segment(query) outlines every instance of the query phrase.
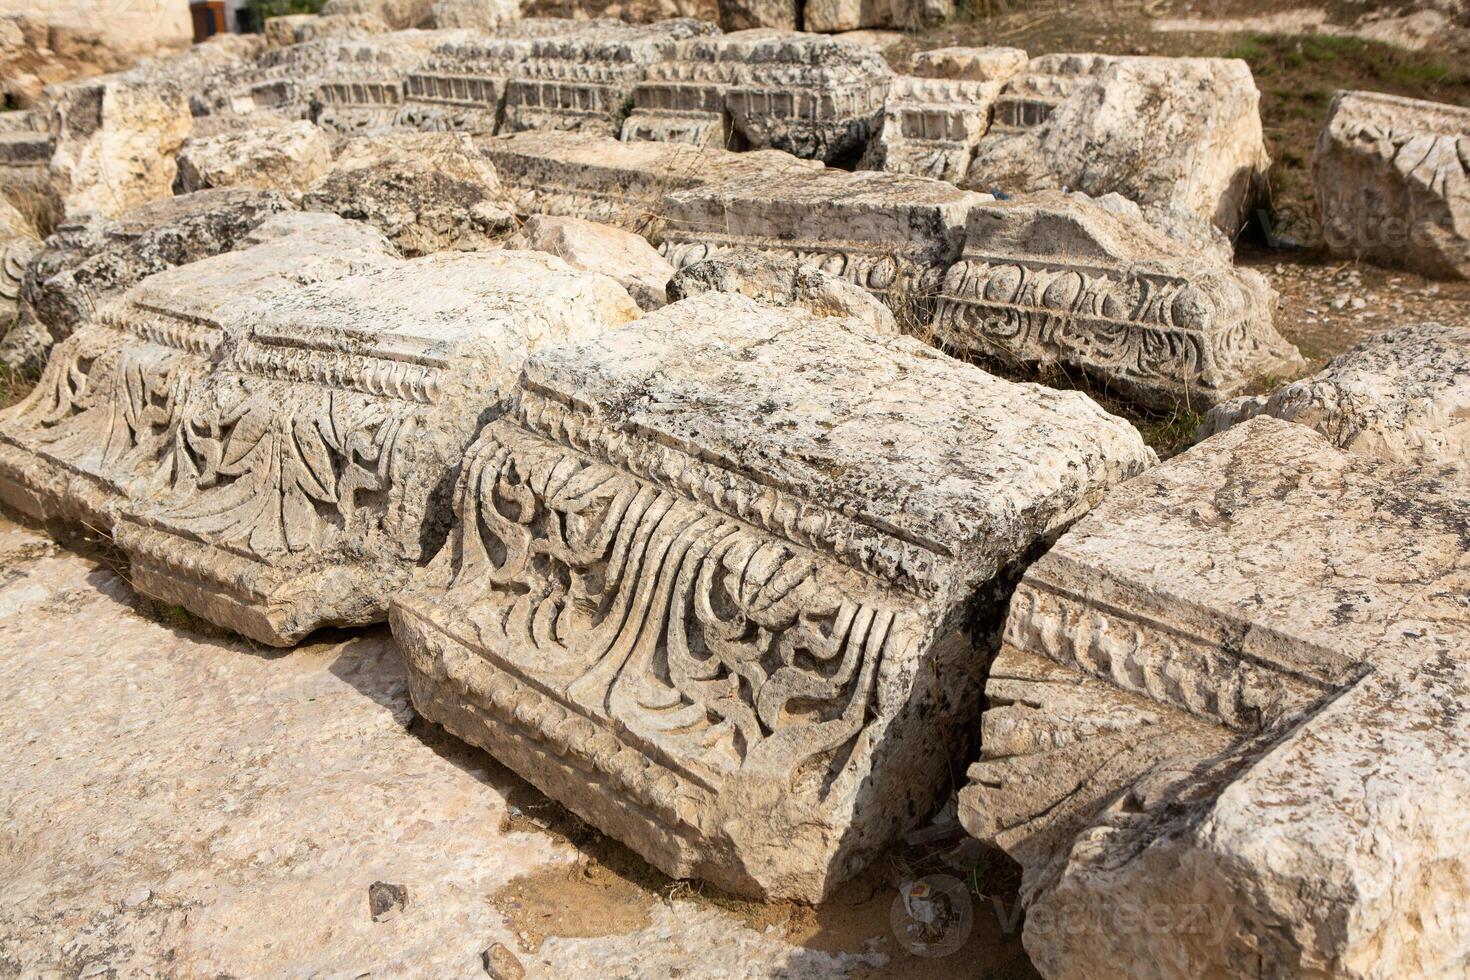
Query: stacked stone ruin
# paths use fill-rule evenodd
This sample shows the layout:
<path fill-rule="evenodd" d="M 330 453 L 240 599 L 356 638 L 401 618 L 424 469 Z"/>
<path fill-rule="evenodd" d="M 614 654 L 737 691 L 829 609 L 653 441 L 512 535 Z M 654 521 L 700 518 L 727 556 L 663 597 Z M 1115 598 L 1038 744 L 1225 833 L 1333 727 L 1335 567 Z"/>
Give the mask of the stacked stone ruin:
<path fill-rule="evenodd" d="M 497 30 L 374 31 L 324 17 L 281 25 L 262 47 L 216 45 L 52 92 L 43 106 L 0 120 L 0 354 L 45 365 L 31 394 L 0 414 L 0 503 L 58 528 L 109 533 L 139 592 L 263 644 L 289 647 L 319 628 L 391 621 L 417 709 L 674 877 L 697 877 L 739 895 L 821 902 L 959 789 L 963 826 L 1023 865 L 1027 949 L 1047 977 L 1091 976 L 1102 961 L 1146 964 L 1156 976 L 1437 973 L 1470 957 L 1464 912 L 1470 627 L 1470 336 L 1463 327 L 1414 323 L 1360 345 L 1314 374 L 1276 328 L 1276 295 L 1229 254 L 1267 165 L 1253 81 L 1241 62 L 947 49 L 923 53 L 898 77 L 872 52 L 829 37 L 768 29 L 725 34 L 704 22 L 517 21 Z M 1334 228 L 1374 220 L 1365 202 L 1399 200 L 1427 246 L 1383 259 L 1464 275 L 1464 112 L 1351 92 L 1335 100 L 1317 166 L 1339 189 L 1322 206 Z M 1147 410 L 1210 410 L 1194 447 L 1161 464 L 1134 428 L 1087 396 L 1023 379 L 1077 377 Z M 40 198 L 62 213 L 44 242 L 19 203 Z M 849 15 L 842 3 L 812 4 L 834 23 Z"/>

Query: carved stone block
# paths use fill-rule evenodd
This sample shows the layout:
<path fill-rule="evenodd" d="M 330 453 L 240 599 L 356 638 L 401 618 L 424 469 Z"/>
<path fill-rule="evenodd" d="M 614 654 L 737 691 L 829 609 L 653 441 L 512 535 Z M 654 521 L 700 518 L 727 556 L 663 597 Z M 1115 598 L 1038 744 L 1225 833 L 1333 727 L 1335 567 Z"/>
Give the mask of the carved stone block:
<path fill-rule="evenodd" d="M 992 107 L 1001 89 L 1001 83 L 900 76 L 894 80 L 885 108 L 882 130 L 869 144 L 860 168 L 913 174 L 957 182 L 966 176 L 978 142 L 988 129 Z"/>
<path fill-rule="evenodd" d="M 1022 367 L 1058 365 L 1079 369 L 1141 404 L 1164 409 L 1176 405 L 1210 406 L 1233 397 L 1257 378 L 1290 376 L 1305 367 L 1298 351 L 1273 328 L 1275 294 L 1258 273 L 1209 262 L 1203 254 L 1180 259 L 1178 248 L 1147 224 L 1103 208 L 1081 196 L 1049 192 L 1018 200 L 983 203 L 970 211 L 963 258 L 946 273 L 934 329 L 939 341 L 950 349 Z"/>
<path fill-rule="evenodd" d="M 1460 278 L 1470 276 L 1470 117 L 1470 108 L 1365 92 L 1339 92 L 1334 98 L 1312 162 L 1324 241 L 1333 253 L 1413 270 L 1433 277 Z"/>
<path fill-rule="evenodd" d="M 157 273 L 101 306 L 82 327 L 56 345 L 32 394 L 0 415 L 0 501 L 39 519 L 82 523 L 107 531 L 119 500 L 158 492 L 178 478 L 173 454 L 193 385 L 210 370 L 248 301 L 258 297 L 298 291 L 304 284 L 389 261 L 392 249 L 376 232 L 331 216 L 287 214 L 256 228 L 253 246 Z"/>
<path fill-rule="evenodd" d="M 665 220 L 661 248 L 676 268 L 736 250 L 748 249 L 791 256 L 872 291 L 895 309 L 929 302 L 937 291 L 945 271 L 960 255 L 968 209 L 988 199 L 944 182 L 908 175 L 826 169 L 773 177 L 763 174 L 721 181 L 666 195 L 660 209 Z"/>
<path fill-rule="evenodd" d="M 1249 213 L 1268 165 L 1259 112 L 1259 94 L 1247 65 L 1240 60 L 1056 54 L 1033 58 L 1024 72 L 1011 78 L 996 102 L 991 127 L 980 141 L 966 184 L 978 190 L 1017 193 L 1063 188 L 1098 196 L 1116 192 L 1147 208 L 1175 208 L 1198 215 L 1233 237 Z"/>
<path fill-rule="evenodd" d="M 632 90 L 632 108 L 622 125 L 620 136 L 622 140 L 654 140 L 724 148 L 730 145 L 732 132 L 726 101 L 729 89 L 746 72 L 741 56 L 750 39 L 777 35 L 775 31 L 753 30 L 738 34 L 686 39 L 677 45 L 669 59 L 648 66 L 643 78 Z"/>
<path fill-rule="evenodd" d="M 931 809 L 954 761 L 968 753 L 993 606 L 986 591 L 1011 563 L 1152 460 L 1135 431 L 1082 396 L 1005 382 L 904 338 L 880 337 L 848 321 L 762 306 L 741 295 L 709 293 L 663 308 L 628 330 L 533 356 L 504 416 L 486 427 L 467 455 L 456 494 L 456 531 L 416 584 L 392 603 L 391 622 L 405 653 L 418 712 L 486 749 L 534 784 L 674 877 L 698 876 L 736 893 L 817 901 Z"/>
<path fill-rule="evenodd" d="M 543 214 L 579 217 L 652 235 L 663 223 L 663 197 L 672 191 L 746 177 L 767 181 L 820 171 L 821 164 L 774 151 L 731 152 L 716 148 L 644 141 L 624 142 L 587 133 L 519 133 L 480 140 L 476 144 L 494 164 L 520 215 Z"/>
<path fill-rule="evenodd" d="M 1216 436 L 1114 491 L 1028 569 L 1012 600 L 1002 651 L 990 671 L 980 760 L 960 798 L 960 817 L 970 832 L 1009 851 L 1025 866 L 1026 948 L 1046 977 L 1094 977 L 1099 962 L 1156 976 L 1424 976 L 1454 974 L 1470 955 L 1470 924 L 1458 911 L 1470 832 L 1463 802 L 1470 790 L 1470 666 L 1470 551 L 1466 469 L 1441 465 L 1412 468 L 1342 451 L 1305 426 L 1259 417 Z"/>
<path fill-rule="evenodd" d="M 1019 48 L 993 46 L 989 47 L 951 47 L 918 52 L 911 56 L 909 70 L 912 75 L 927 78 L 1004 82 L 1023 71 L 1028 63 L 1027 53 Z"/>
<path fill-rule="evenodd" d="M 953 0 L 806 0 L 803 9 L 803 23 L 806 30 L 830 33 L 872 28 L 893 28 L 912 31 L 917 31 L 948 19 L 954 12 Z"/>
<path fill-rule="evenodd" d="M 1288 384 L 1267 395 L 1246 397 L 1215 407 L 1207 416 L 1196 438 L 1202 439 L 1256 415 L 1269 415 L 1315 428 L 1339 448 L 1406 463 L 1427 464 L 1458 462 L 1470 463 L 1470 328 L 1425 322 L 1399 328 L 1372 337 L 1332 360 L 1318 374 Z"/>
<path fill-rule="evenodd" d="M 320 626 L 365 624 L 385 618 L 387 599 L 417 565 L 431 557 L 449 529 L 451 487 L 462 455 L 483 422 L 494 417 L 525 356 L 542 345 L 586 339 L 638 317 L 638 307 L 612 279 L 573 271 L 559 259 L 539 253 L 502 251 L 487 253 L 441 253 L 325 281 L 253 302 L 216 368 L 190 391 L 163 462 L 171 476 L 166 493 L 132 497 L 121 506 L 113 536 L 130 561 L 134 588 L 263 643 L 289 646 Z"/>
<path fill-rule="evenodd" d="M 187 140 L 180 152 L 175 187 L 176 194 L 218 187 L 253 187 L 278 191 L 295 200 L 331 166 L 333 141 L 319 128 L 304 119 L 276 126 L 259 127 Z"/>

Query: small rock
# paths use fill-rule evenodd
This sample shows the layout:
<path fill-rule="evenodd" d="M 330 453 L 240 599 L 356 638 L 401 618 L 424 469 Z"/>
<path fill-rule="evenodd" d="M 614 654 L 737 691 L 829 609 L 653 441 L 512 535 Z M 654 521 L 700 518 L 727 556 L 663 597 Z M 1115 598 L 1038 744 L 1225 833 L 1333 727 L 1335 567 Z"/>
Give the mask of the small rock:
<path fill-rule="evenodd" d="M 486 974 L 495 980 L 521 980 L 525 975 L 525 969 L 517 957 L 503 944 L 496 942 L 482 952 L 482 964 Z"/>
<path fill-rule="evenodd" d="M 144 904 L 152 897 L 152 893 L 149 888 L 140 886 L 129 893 L 124 900 L 125 907 L 133 908 Z"/>
<path fill-rule="evenodd" d="M 378 881 L 370 885 L 368 892 L 370 914 L 375 922 L 381 922 L 393 917 L 407 905 L 407 890 L 400 885 Z"/>

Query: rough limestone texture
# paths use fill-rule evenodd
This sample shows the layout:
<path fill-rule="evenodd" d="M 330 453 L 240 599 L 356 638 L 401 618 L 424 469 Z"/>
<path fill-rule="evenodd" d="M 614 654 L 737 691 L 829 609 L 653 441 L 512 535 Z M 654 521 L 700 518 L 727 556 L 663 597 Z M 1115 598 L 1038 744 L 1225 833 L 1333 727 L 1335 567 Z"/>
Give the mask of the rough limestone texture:
<path fill-rule="evenodd" d="M 129 73 L 69 84 L 49 104 L 49 129 L 56 139 L 49 161 L 50 176 L 67 217 L 91 211 L 114 217 L 139 205 L 171 194 L 176 170 L 175 157 L 193 125 L 188 99 L 181 85 Z"/>
<path fill-rule="evenodd" d="M 878 126 L 892 73 L 879 56 L 858 46 L 817 35 L 767 30 L 751 30 L 681 41 L 668 59 L 648 66 L 641 82 L 632 91 L 632 108 L 622 126 L 620 138 L 685 142 L 722 148 L 775 147 L 805 158 L 830 160 L 855 157 Z"/>
<path fill-rule="evenodd" d="M 764 28 L 786 31 L 795 31 L 798 20 L 798 0 L 718 0 L 719 22 L 724 29 L 731 32 Z"/>
<path fill-rule="evenodd" d="M 0 197 L 10 202 L 38 198 L 50 205 L 55 203 L 55 189 L 52 185 L 49 169 L 49 162 L 55 146 L 54 136 L 46 127 L 46 121 L 38 111 L 0 113 Z"/>
<path fill-rule="evenodd" d="M 1022 199 L 984 203 L 969 211 L 964 256 L 946 272 L 935 322 L 936 341 L 947 349 L 1023 368 L 1059 365 L 1086 373 L 1122 395 L 1152 408 L 1209 407 L 1234 397 L 1255 380 L 1298 375 L 1306 366 L 1298 351 L 1273 326 L 1276 296 L 1259 273 L 1210 262 L 1205 254 L 1181 257 L 1179 247 L 1144 222 L 1129 219 L 1078 195 L 1045 192 Z"/>
<path fill-rule="evenodd" d="M 332 166 L 332 140 L 319 128 L 304 119 L 274 127 L 257 128 L 202 138 L 192 138 L 184 144 L 177 159 L 178 171 L 174 191 L 181 193 L 216 187 L 254 187 L 278 191 L 295 201 Z"/>
<path fill-rule="evenodd" d="M 987 82 L 1005 82 L 1025 69 L 1029 60 L 1025 50 L 1009 47 L 993 46 L 989 47 L 951 47 L 918 52 L 911 56 L 909 68 L 910 74 L 919 77 Z"/>
<path fill-rule="evenodd" d="M 311 282 L 363 270 L 397 260 L 390 245 L 375 230 L 331 216 L 287 213 L 264 222 L 240 244 L 246 247 L 157 273 L 103 304 L 77 331 L 56 344 L 34 390 L 22 402 L 0 413 L 0 501 L 33 518 L 109 530 L 117 504 L 132 495 L 145 499 L 189 475 L 175 467 L 182 449 L 184 409 L 194 395 L 192 386 L 212 369 L 249 300 L 277 293 L 295 293 Z"/>
<path fill-rule="evenodd" d="M 507 236 L 514 227 L 513 203 L 501 187 L 494 165 L 484 157 L 464 134 L 394 132 L 347 140 L 328 173 L 313 185 L 301 199 L 305 209 L 331 212 L 347 218 L 365 221 L 382 230 L 407 257 L 453 249 L 468 250 L 488 248 Z"/>
<path fill-rule="evenodd" d="M 274 48 L 284 47 L 319 40 L 343 40 L 356 39 L 386 32 L 389 28 L 381 21 L 367 14 L 337 14 L 333 15 L 297 14 L 272 17 L 266 21 L 263 33 L 267 45 Z"/>
<path fill-rule="evenodd" d="M 34 356 L 21 345 L 12 344 L 8 335 L 16 325 L 21 315 L 21 290 L 26 267 L 41 246 L 31 222 L 0 196 L 0 337 L 5 339 L 0 345 L 0 361 L 13 368 L 24 367 Z"/>
<path fill-rule="evenodd" d="M 321 9 L 324 16 L 357 16 L 368 17 L 382 22 L 388 29 L 396 32 L 429 26 L 432 19 L 432 0 L 326 0 Z"/>
<path fill-rule="evenodd" d="M 895 78 L 886 103 L 882 130 L 871 140 L 860 164 L 861 169 L 882 170 L 913 174 L 957 182 L 966 176 L 978 145 L 989 127 L 992 108 L 1001 90 L 1002 82 L 958 80 L 902 76 Z"/>
<path fill-rule="evenodd" d="M 1312 163 L 1324 242 L 1334 254 L 1412 270 L 1432 277 L 1465 278 L 1470 275 L 1470 163 L 1470 109 L 1368 92 L 1339 92 L 1334 96 Z"/>
<path fill-rule="evenodd" d="M 666 896 L 655 880 L 614 889 L 584 876 L 609 845 L 579 848 L 540 821 L 556 812 L 502 765 L 420 722 L 412 708 L 401 654 L 384 627 L 266 655 L 242 641 L 207 637 L 141 610 L 116 568 L 69 551 L 0 517 L 0 668 L 11 679 L 0 729 L 0 816 L 10 836 L 0 858 L 7 899 L 0 906 L 0 941 L 8 971 L 21 975 L 346 976 L 378 971 L 405 976 L 484 977 L 487 950 L 511 951 L 529 978 L 709 975 L 752 977 L 843 980 L 882 968 L 901 954 L 883 918 L 835 952 L 824 934 L 801 944 L 744 922 L 707 901 Z M 525 919 L 488 898 L 529 882 L 584 882 L 585 904 L 528 943 Z M 402 888 L 406 903 L 377 920 L 368 891 L 378 881 Z M 501 954 L 499 980 L 519 977 Z"/>
<path fill-rule="evenodd" d="M 674 877 L 699 877 L 735 893 L 818 901 L 929 811 L 956 761 L 969 752 L 993 609 L 987 589 L 1032 546 L 1089 508 L 1108 487 L 1142 470 L 1153 458 L 1135 431 L 1082 396 L 1002 381 L 905 338 L 879 337 L 857 324 L 761 305 L 741 295 L 710 293 L 671 305 L 592 343 L 548 350 L 530 359 L 507 414 L 486 427 L 469 453 L 456 491 L 456 532 L 416 584 L 393 602 L 391 622 L 406 655 L 415 705 L 424 716 L 486 749 L 533 784 Z"/>
<path fill-rule="evenodd" d="M 803 7 L 803 25 L 806 30 L 827 33 L 873 28 L 893 28 L 907 30 L 917 30 L 944 21 L 954 13 L 953 0 L 805 0 Z"/>
<path fill-rule="evenodd" d="M 672 191 L 743 179 L 768 182 L 822 171 L 822 164 L 775 151 L 731 152 L 715 148 L 646 141 L 626 142 L 588 134 L 547 132 L 516 134 L 479 140 L 476 146 L 493 162 L 520 215 L 546 214 L 580 217 L 656 237 L 664 222 L 664 196 Z"/>
<path fill-rule="evenodd" d="M 1268 395 L 1240 398 L 1210 410 L 1196 438 L 1203 439 L 1257 415 L 1267 415 L 1313 427 L 1339 448 L 1394 461 L 1422 465 L 1470 461 L 1470 328 L 1425 322 L 1390 330 L 1367 340 L 1329 362 L 1320 373 L 1285 386 Z"/>
<path fill-rule="evenodd" d="M 686 265 L 668 282 L 667 291 L 670 302 L 709 292 L 737 293 L 765 304 L 781 308 L 800 307 L 817 315 L 856 320 L 878 335 L 896 335 L 898 330 L 893 312 L 865 288 L 789 256 L 750 250 L 738 250 Z"/>
<path fill-rule="evenodd" d="M 432 14 L 433 27 L 443 29 L 463 29 L 485 34 L 492 34 L 511 22 L 519 19 L 521 12 L 521 0 L 434 0 Z"/>
<path fill-rule="evenodd" d="M 1117 490 L 1029 568 L 1013 598 L 1002 651 L 990 671 L 980 760 L 960 798 L 960 817 L 972 834 L 1005 848 L 1025 866 L 1026 946 L 1043 976 L 1095 977 L 1097 963 L 1122 964 L 1142 976 L 1459 976 L 1470 953 L 1470 926 L 1465 917 L 1470 833 L 1463 802 L 1470 790 L 1470 671 L 1463 654 L 1470 642 L 1470 514 L 1464 466 L 1405 466 L 1337 448 L 1308 427 L 1259 417 L 1206 441 Z"/>
<path fill-rule="evenodd" d="M 536 215 L 528 219 L 521 229 L 505 243 L 505 248 L 536 250 L 557 256 L 575 269 L 609 276 L 623 286 L 641 309 L 647 311 L 659 308 L 667 303 L 666 289 L 675 270 L 644 237 L 625 230 L 579 218 Z"/>
<path fill-rule="evenodd" d="M 113 221 L 92 215 L 66 222 L 44 242 L 42 250 L 26 270 L 22 297 L 53 342 L 66 338 L 90 319 L 104 302 L 151 274 L 234 249 L 264 221 L 289 209 L 289 201 L 272 191 L 220 189 L 162 199 L 133 209 Z"/>
<path fill-rule="evenodd" d="M 980 190 L 1015 194 L 1051 188 L 1075 189 L 1097 197 L 1114 191 L 1146 207 L 1167 206 L 1198 214 L 1232 236 L 1242 227 L 1269 165 L 1259 116 L 1259 94 L 1248 66 L 1242 60 L 1055 54 L 1032 59 L 1025 72 L 1011 78 L 996 104 L 991 128 L 981 141 L 966 184 Z"/>
<path fill-rule="evenodd" d="M 747 249 L 789 256 L 870 290 L 896 311 L 929 302 L 937 291 L 946 268 L 960 257 L 967 212 L 988 197 L 960 190 L 945 182 L 900 174 L 832 170 L 794 173 L 775 179 L 767 175 L 727 180 L 665 195 L 661 207 L 664 222 L 661 250 L 677 268 L 734 251 Z"/>
<path fill-rule="evenodd" d="M 189 391 L 162 465 L 172 476 L 167 493 L 132 497 L 120 504 L 113 537 L 129 559 L 135 589 L 262 643 L 289 646 L 321 626 L 367 624 L 385 618 L 388 599 L 415 567 L 431 558 L 449 530 L 451 489 L 461 457 L 482 423 L 495 417 L 524 357 L 541 346 L 587 339 L 637 318 L 639 311 L 622 288 L 606 277 L 576 272 L 553 255 L 498 250 L 491 253 L 444 253 L 387 265 L 256 300 L 237 316 L 237 329 L 212 372 Z"/>

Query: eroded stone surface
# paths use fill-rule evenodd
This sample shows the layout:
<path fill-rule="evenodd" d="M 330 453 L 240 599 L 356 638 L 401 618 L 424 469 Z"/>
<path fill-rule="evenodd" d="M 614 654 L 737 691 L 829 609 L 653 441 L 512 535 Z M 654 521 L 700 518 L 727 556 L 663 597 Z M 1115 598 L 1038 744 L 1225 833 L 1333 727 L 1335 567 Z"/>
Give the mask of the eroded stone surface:
<path fill-rule="evenodd" d="M 140 591 L 263 643 L 288 646 L 322 625 L 364 625 L 384 618 L 388 596 L 442 543 L 450 520 L 450 490 L 462 455 L 480 426 L 499 412 L 501 400 L 527 354 L 544 345 L 582 340 L 635 319 L 639 311 L 621 287 L 607 277 L 575 272 L 559 259 L 539 253 L 499 251 L 490 253 L 442 253 L 407 262 L 396 262 L 252 300 L 239 315 L 217 366 L 189 390 L 173 417 L 174 437 L 159 455 L 168 493 L 134 494 L 120 504 L 113 536 L 131 561 L 131 581 Z"/>
<path fill-rule="evenodd" d="M 886 102 L 882 129 L 870 142 L 861 164 L 863 169 L 886 170 L 957 181 L 966 177 L 977 146 L 989 126 L 992 107 L 1001 90 L 1003 83 L 901 76 L 895 79 Z"/>
<path fill-rule="evenodd" d="M 643 310 L 653 310 L 667 303 L 666 289 L 675 270 L 642 236 L 607 225 L 576 218 L 535 215 L 504 245 L 509 249 L 532 249 L 557 256 L 575 269 L 607 275 L 625 288 Z"/>
<path fill-rule="evenodd" d="M 180 151 L 175 189 L 184 193 L 215 187 L 240 186 L 275 190 L 295 199 L 328 170 L 332 161 L 332 141 L 316 126 L 304 119 L 279 126 L 258 128 L 188 140 Z"/>
<path fill-rule="evenodd" d="M 1470 462 L 1470 328 L 1426 322 L 1381 333 L 1329 362 L 1320 373 L 1285 386 L 1268 395 L 1241 398 L 1212 409 L 1198 433 L 1202 439 L 1256 415 L 1268 415 L 1313 427 L 1342 449 L 1406 463 Z"/>
<path fill-rule="evenodd" d="M 105 302 L 80 328 L 56 345 L 36 386 L 29 396 L 0 415 L 0 501 L 30 516 L 108 530 L 117 502 L 134 494 L 144 498 L 189 475 L 173 467 L 183 434 L 180 425 L 195 382 L 211 369 L 249 299 L 279 292 L 291 293 L 311 282 L 390 262 L 393 249 L 376 231 L 332 216 L 289 214 L 264 222 L 244 244 L 252 246 L 151 275 L 121 295 Z"/>
<path fill-rule="evenodd" d="M 819 900 L 932 807 L 954 760 L 967 754 L 990 624 L 986 589 L 1027 549 L 1089 508 L 1109 486 L 1143 469 L 1153 458 L 1134 430 L 1080 395 L 1002 381 L 905 338 L 883 338 L 845 321 L 763 306 L 741 295 L 710 293 L 669 306 L 587 345 L 546 350 L 530 359 L 507 415 L 487 426 L 468 454 L 457 492 L 457 530 L 414 588 L 393 603 L 392 622 L 409 664 L 415 704 L 425 716 L 487 749 L 537 786 L 675 877 L 698 876 L 737 893 Z"/>
<path fill-rule="evenodd" d="M 655 236 L 665 221 L 663 197 L 672 191 L 743 178 L 772 182 L 787 176 L 820 172 L 821 164 L 774 151 L 729 152 L 715 148 L 645 141 L 626 142 L 580 133 L 521 133 L 479 140 L 477 145 L 494 164 L 521 215 L 543 214 L 579 217 Z"/>
<path fill-rule="evenodd" d="M 1003 82 L 1018 74 L 1026 68 L 1028 61 L 1027 53 L 1023 49 L 996 46 L 992 47 L 951 47 L 918 52 L 911 56 L 909 70 L 913 76 L 932 78 Z"/>
<path fill-rule="evenodd" d="M 1236 60 L 1055 54 L 1032 59 L 1025 72 L 1011 78 L 996 105 L 992 125 L 979 146 L 966 183 L 982 191 L 1000 190 L 1011 194 L 1057 187 L 1097 195 L 1116 192 L 1144 206 L 1171 206 L 1197 214 L 1232 235 L 1241 227 L 1268 166 L 1259 113 L 1259 93 L 1246 63 Z"/>
<path fill-rule="evenodd" d="M 1209 406 L 1230 398 L 1256 379 L 1290 376 L 1305 367 L 1300 355 L 1272 326 L 1276 296 L 1258 273 L 1209 262 L 1205 254 L 1179 258 L 1179 248 L 1148 225 L 1122 216 L 1081 196 L 1047 192 L 1022 199 L 983 203 L 970 210 L 963 258 L 946 273 L 935 326 L 938 340 L 951 349 L 1024 367 L 1057 364 L 1086 372 L 1134 401 L 1161 408 L 1177 405 Z"/>
<path fill-rule="evenodd" d="M 1470 564 L 1464 467 L 1408 467 L 1336 449 L 1319 432 L 1270 418 L 1258 417 L 1207 441 L 1113 492 L 1028 570 L 1012 601 L 1003 650 L 991 670 L 979 761 L 961 798 L 961 818 L 973 834 L 1003 846 L 1026 866 L 1027 947 L 1045 976 L 1094 976 L 1097 962 L 1143 964 L 1151 976 L 1448 975 L 1470 955 L 1470 923 L 1464 915 L 1467 828 L 1460 802 L 1468 791 L 1465 651 L 1470 641 Z"/>
<path fill-rule="evenodd" d="M 943 21 L 954 12 L 952 0 L 805 0 L 803 7 L 804 27 L 808 30 L 828 33 L 870 28 L 892 28 L 915 30 Z"/>
<path fill-rule="evenodd" d="M 478 152 L 465 134 L 388 132 L 349 140 L 342 146 L 329 172 L 313 185 L 302 198 L 303 208 L 331 212 L 347 218 L 365 221 L 382 230 L 406 256 L 417 256 L 450 249 L 469 250 L 489 247 L 508 235 L 515 224 L 511 200 L 502 189 L 494 165 Z"/>
<path fill-rule="evenodd" d="M 872 948 L 829 954 L 740 923 L 714 907 L 655 893 L 656 883 L 627 887 L 631 912 L 648 922 L 572 931 L 547 928 L 539 949 L 526 947 L 522 923 L 486 900 L 520 880 L 582 882 L 590 855 L 527 820 L 550 810 L 536 794 L 486 756 L 418 722 L 409 699 L 401 655 L 384 628 L 266 655 L 242 642 L 211 638 L 143 615 L 117 572 L 0 518 L 0 668 L 13 678 L 0 724 L 0 750 L 12 762 L 0 771 L 0 813 L 7 835 L 0 862 L 7 898 L 0 906 L 0 943 L 8 969 L 21 974 L 342 975 L 381 971 L 403 975 L 484 976 L 483 953 L 494 946 L 514 951 L 529 978 L 698 974 L 838 980 L 883 967 L 897 951 L 883 921 L 873 926 Z M 408 900 L 396 915 L 374 922 L 367 891 L 378 880 L 400 887 Z M 594 923 L 611 918 L 594 885 L 575 914 Z"/>
<path fill-rule="evenodd" d="M 677 268 L 744 248 L 790 256 L 868 289 L 896 310 L 925 302 L 936 293 L 945 269 L 960 256 L 967 212 L 987 197 L 959 190 L 945 182 L 900 174 L 827 170 L 734 178 L 667 194 L 662 202 L 661 250 Z"/>
<path fill-rule="evenodd" d="M 1334 98 L 1312 162 L 1324 242 L 1334 253 L 1407 268 L 1430 276 L 1463 278 L 1470 274 L 1470 183 L 1465 156 L 1470 154 L 1470 109 L 1368 92 L 1339 92 Z"/>

